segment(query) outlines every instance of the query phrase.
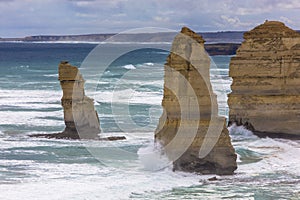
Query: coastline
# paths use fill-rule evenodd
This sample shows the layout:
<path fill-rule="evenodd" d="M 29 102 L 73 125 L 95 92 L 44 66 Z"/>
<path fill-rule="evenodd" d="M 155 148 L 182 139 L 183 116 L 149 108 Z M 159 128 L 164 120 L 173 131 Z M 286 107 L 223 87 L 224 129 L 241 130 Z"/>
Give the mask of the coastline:
<path fill-rule="evenodd" d="M 87 41 L 1 41 L 0 39 L 0 44 L 3 43 L 22 43 L 27 44 L 25 43 L 42 44 L 89 44 L 93 45 L 110 44 L 117 44 L 115 45 L 121 44 L 119 45 L 134 44 L 139 45 L 139 44 L 164 45 L 171 45 L 171 42 L 99 42 L 93 41 L 95 42 Z M 235 55 L 236 50 L 240 47 L 241 43 L 208 43 L 204 45 L 207 52 L 210 56 L 219 55 Z"/>

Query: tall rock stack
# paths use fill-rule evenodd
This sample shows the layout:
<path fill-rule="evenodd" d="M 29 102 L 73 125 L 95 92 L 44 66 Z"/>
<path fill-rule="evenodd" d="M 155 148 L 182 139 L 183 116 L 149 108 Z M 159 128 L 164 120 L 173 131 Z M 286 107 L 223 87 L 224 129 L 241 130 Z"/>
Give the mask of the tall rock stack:
<path fill-rule="evenodd" d="M 219 117 L 216 95 L 213 93 L 209 74 L 210 60 L 204 49 L 204 42 L 203 38 L 184 26 L 181 31 L 175 38 L 173 42 L 171 52 L 167 59 L 165 66 L 165 73 L 164 94 L 162 104 L 164 111 L 160 119 L 155 135 L 156 142 L 161 144 L 166 154 L 173 163 L 174 170 L 179 170 L 204 174 L 232 174 L 237 167 L 235 150 L 232 145 L 226 125 L 225 118 Z"/>
<path fill-rule="evenodd" d="M 100 133 L 100 126 L 98 117 L 97 113 L 94 108 L 94 104 L 93 100 L 85 95 L 84 88 L 84 80 L 77 67 L 72 66 L 67 62 L 62 62 L 59 66 L 59 79 L 61 87 L 63 91 L 63 96 L 61 100 L 62 105 L 64 110 L 64 119 L 66 127 L 62 133 L 54 134 L 53 133 L 53 137 L 57 138 L 86 139 L 93 139 L 98 138 L 98 134 Z"/>
<path fill-rule="evenodd" d="M 234 122 L 238 125 L 244 125 L 251 130 L 260 135 L 279 136 L 300 136 L 300 86 L 300 34 L 284 25 L 283 23 L 275 21 L 266 21 L 265 23 L 244 34 L 244 41 L 241 46 L 237 51 L 236 56 L 231 58 L 229 75 L 234 79 L 231 87 L 232 91 L 228 100 L 230 111 L 229 117 L 230 123 Z"/>

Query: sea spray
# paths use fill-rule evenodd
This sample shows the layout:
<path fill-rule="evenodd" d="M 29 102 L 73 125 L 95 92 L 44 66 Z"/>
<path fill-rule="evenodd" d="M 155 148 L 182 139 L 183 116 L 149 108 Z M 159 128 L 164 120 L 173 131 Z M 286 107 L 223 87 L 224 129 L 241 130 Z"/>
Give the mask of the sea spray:
<path fill-rule="evenodd" d="M 158 143 L 150 142 L 148 146 L 143 147 L 138 150 L 138 155 L 139 159 L 143 165 L 144 169 L 148 171 L 158 171 L 168 167 L 171 167 L 171 162 L 164 153 L 162 149 L 162 146 Z"/>
<path fill-rule="evenodd" d="M 234 123 L 229 127 L 228 128 L 229 132 L 233 140 L 237 140 L 250 139 L 257 139 L 257 135 L 256 137 L 252 132 L 253 131 L 248 130 L 243 126 L 238 126 Z"/>

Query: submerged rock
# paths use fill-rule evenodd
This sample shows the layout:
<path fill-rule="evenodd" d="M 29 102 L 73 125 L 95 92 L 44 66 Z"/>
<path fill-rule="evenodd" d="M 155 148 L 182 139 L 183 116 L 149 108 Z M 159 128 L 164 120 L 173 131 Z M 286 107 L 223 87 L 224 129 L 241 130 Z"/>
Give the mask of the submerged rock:
<path fill-rule="evenodd" d="M 215 175 L 214 177 L 208 178 L 208 181 L 217 181 L 218 179 Z"/>
<path fill-rule="evenodd" d="M 231 87 L 232 91 L 229 96 L 228 103 L 230 110 L 229 119 L 231 123 L 244 126 L 260 136 L 283 137 L 293 137 L 300 136 L 300 125 L 299 121 L 300 103 L 300 91 L 299 87 L 300 81 L 300 34 L 284 25 L 283 23 L 275 21 L 266 21 L 265 23 L 244 34 L 244 41 L 237 51 L 236 56 L 231 58 L 229 75 L 233 80 Z"/>
<path fill-rule="evenodd" d="M 155 133 L 155 141 L 161 144 L 168 158 L 173 161 L 174 170 L 179 170 L 204 174 L 220 174 L 218 175 L 232 174 L 237 167 L 235 150 L 232 145 L 226 125 L 226 119 L 218 116 L 218 108 L 216 96 L 212 90 L 209 73 L 210 65 L 210 60 L 204 49 L 204 41 L 202 37 L 184 26 L 181 31 L 175 38 L 173 42 L 171 52 L 167 59 L 165 66 L 165 73 L 164 94 L 162 104 L 164 111 L 160 119 L 159 124 Z"/>

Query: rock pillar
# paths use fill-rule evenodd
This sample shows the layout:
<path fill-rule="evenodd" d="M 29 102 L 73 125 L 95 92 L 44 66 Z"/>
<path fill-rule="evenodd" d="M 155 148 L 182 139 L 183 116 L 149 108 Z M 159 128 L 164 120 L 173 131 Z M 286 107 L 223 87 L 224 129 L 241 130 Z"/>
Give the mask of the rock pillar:
<path fill-rule="evenodd" d="M 59 66 L 59 79 L 61 87 L 63 91 L 63 96 L 61 102 L 64 112 L 64 119 L 66 127 L 64 131 L 59 135 L 64 138 L 80 139 L 93 139 L 97 138 L 100 131 L 100 126 L 98 117 L 97 113 L 94 108 L 94 104 L 93 100 L 85 95 L 84 88 L 84 80 L 77 67 L 72 66 L 67 62 L 61 62 Z"/>
<path fill-rule="evenodd" d="M 175 38 L 172 44 L 171 52 L 167 59 L 165 66 L 164 87 L 164 94 L 162 104 L 164 111 L 160 119 L 159 124 L 155 133 L 155 140 L 162 145 L 165 152 L 169 159 L 173 161 L 174 170 L 179 170 L 204 174 L 232 174 L 237 167 L 235 150 L 232 145 L 226 125 L 225 118 L 218 116 L 218 109 L 216 95 L 213 93 L 210 81 L 210 59 L 204 49 L 204 41 L 202 37 L 184 26 L 181 31 Z"/>

